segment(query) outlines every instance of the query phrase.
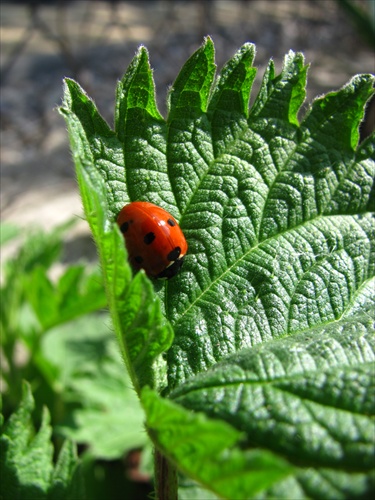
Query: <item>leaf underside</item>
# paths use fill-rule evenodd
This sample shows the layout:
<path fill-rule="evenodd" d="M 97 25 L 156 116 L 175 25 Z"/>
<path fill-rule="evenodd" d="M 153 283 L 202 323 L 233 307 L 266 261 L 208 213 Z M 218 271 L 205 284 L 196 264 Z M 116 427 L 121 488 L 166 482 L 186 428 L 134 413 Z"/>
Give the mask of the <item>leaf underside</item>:
<path fill-rule="evenodd" d="M 281 73 L 276 75 L 272 60 L 265 72 L 260 90 L 250 110 L 248 105 L 255 70 L 252 64 L 256 48 L 246 43 L 215 78 L 214 46 L 209 37 L 182 69 L 170 91 L 167 121 L 157 111 L 154 85 L 146 49 L 141 47 L 118 86 L 114 132 L 101 118 L 94 104 L 76 83 L 68 79 L 62 111 L 68 123 L 86 215 L 99 246 L 114 323 L 127 364 L 138 389 L 147 384 L 161 389 L 181 408 L 202 412 L 211 419 L 224 421 L 241 433 L 243 447 L 269 451 L 275 457 L 286 457 L 294 472 L 276 460 L 274 485 L 248 486 L 249 496 L 263 489 L 264 495 L 339 498 L 360 496 L 374 487 L 368 472 L 373 468 L 374 370 L 373 311 L 374 301 L 374 135 L 359 144 L 358 130 L 367 100 L 373 95 L 374 76 L 357 74 L 345 87 L 315 100 L 301 121 L 297 118 L 305 98 L 307 67 L 301 54 L 288 53 Z M 170 211 L 181 224 L 190 248 L 180 275 L 164 284 L 154 284 L 160 298 L 155 297 L 142 272 L 133 286 L 120 233 L 111 224 L 124 204 L 137 200 L 151 201 Z M 185 453 L 163 444 L 163 432 L 148 414 L 154 440 L 188 474 L 204 484 L 210 481 L 184 462 Z M 135 306 L 140 285 L 144 290 L 141 302 L 148 307 L 140 312 Z M 228 490 L 219 486 L 215 491 L 226 497 Z M 232 449 L 230 440 L 221 450 Z M 237 463 L 231 450 L 229 462 Z M 145 402 L 146 412 L 155 407 Z M 165 358 L 160 356 L 170 346 Z"/>

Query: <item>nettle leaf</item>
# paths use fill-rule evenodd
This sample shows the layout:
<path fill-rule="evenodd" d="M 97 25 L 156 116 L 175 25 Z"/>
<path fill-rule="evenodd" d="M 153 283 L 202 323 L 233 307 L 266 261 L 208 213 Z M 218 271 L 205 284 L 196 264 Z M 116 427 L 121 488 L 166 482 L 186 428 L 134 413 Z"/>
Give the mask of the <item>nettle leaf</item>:
<path fill-rule="evenodd" d="M 31 415 L 34 408 L 34 402 L 29 385 L 25 383 L 23 389 L 23 397 L 18 409 L 3 426 L 0 439 L 1 447 L 1 498 L 40 500 L 47 499 L 73 499 L 77 500 L 84 497 L 83 481 L 80 471 L 75 446 L 70 442 L 65 442 L 60 452 L 56 466 L 53 463 L 53 448 L 51 440 L 52 429 L 49 422 L 50 418 L 47 408 L 43 413 L 40 429 L 35 433 Z"/>
<path fill-rule="evenodd" d="M 261 452 L 257 450 L 242 450 L 236 444 L 241 438 L 241 433 L 223 421 L 207 419 L 203 414 L 193 413 L 165 399 L 160 398 L 156 393 L 145 387 L 142 392 L 142 401 L 147 413 L 147 426 L 150 434 L 158 443 L 167 456 L 171 456 L 182 469 L 186 473 L 200 481 L 204 485 L 225 498 L 244 498 L 270 486 L 278 480 L 291 474 L 292 468 L 282 459 L 266 451 Z"/>
<path fill-rule="evenodd" d="M 77 175 L 86 216 L 98 247 L 107 296 L 113 322 L 125 362 L 137 391 L 145 384 L 160 386 L 165 386 L 166 364 L 161 355 L 171 344 L 173 337 L 172 328 L 162 313 L 160 301 L 154 292 L 152 285 L 142 271 L 133 280 L 122 234 L 112 221 L 127 198 L 127 188 L 124 181 L 123 146 L 98 113 L 94 104 L 75 81 L 67 79 L 66 83 L 64 103 L 60 110 L 68 124 L 71 144 L 76 165 Z"/>
<path fill-rule="evenodd" d="M 65 322 L 87 313 L 106 307 L 106 298 L 103 288 L 101 275 L 99 270 L 95 268 L 89 269 L 84 265 L 74 265 L 67 268 L 61 276 L 56 284 L 50 280 L 45 270 L 41 267 L 37 266 L 25 281 L 26 294 L 42 326 L 46 330 L 61 323 Z"/>
<path fill-rule="evenodd" d="M 40 326 L 27 300 L 34 292 L 34 287 L 49 293 L 49 283 L 46 277 L 48 272 L 61 253 L 63 238 L 67 230 L 71 228 L 75 221 L 72 219 L 57 227 L 48 234 L 40 230 L 29 233 L 16 255 L 4 262 L 3 269 L 3 280 L 1 288 L 0 314 L 2 331 L 8 340 L 22 336 L 23 340 L 33 342 L 31 332 L 40 332 Z M 40 309 L 46 308 L 43 314 L 47 316 L 54 306 L 46 302 L 46 297 L 39 293 L 33 297 L 40 303 Z M 35 281 L 31 277 L 38 272 L 43 279 Z"/>
<path fill-rule="evenodd" d="M 374 383 L 372 364 L 374 356 L 372 310 L 374 303 L 374 210 L 375 134 L 360 144 L 358 129 L 368 100 L 373 95 L 374 75 L 357 75 L 341 89 L 316 99 L 300 121 L 301 107 L 305 98 L 307 67 L 301 54 L 288 53 L 281 74 L 276 74 L 272 60 L 266 69 L 259 92 L 249 110 L 250 93 L 255 74 L 253 44 L 244 44 L 215 79 L 214 45 L 209 37 L 182 68 L 168 95 L 169 114 L 165 121 L 156 109 L 154 85 L 146 49 L 141 46 L 117 90 L 115 133 L 103 122 L 94 105 L 75 82 L 68 80 L 63 110 L 68 122 L 87 215 L 102 254 L 102 266 L 108 269 L 115 324 L 126 340 L 125 352 L 135 353 L 127 363 L 131 372 L 136 364 L 138 389 L 147 384 L 162 388 L 163 376 L 155 386 L 156 372 L 167 369 L 167 384 L 162 395 L 173 400 L 173 410 L 202 413 L 207 420 L 196 437 L 205 443 L 220 421 L 241 433 L 220 450 L 239 449 L 246 455 L 255 447 L 261 456 L 289 461 L 281 476 L 265 484 L 253 470 L 254 485 L 246 487 L 223 479 L 217 487 L 209 484 L 218 469 L 217 457 L 198 446 L 187 446 L 182 454 L 176 444 L 188 432 L 194 435 L 195 421 L 189 431 L 170 421 L 170 441 L 163 418 L 154 419 L 150 413 L 171 403 L 143 396 L 151 436 L 169 459 L 194 479 L 221 496 L 233 498 L 274 497 L 352 498 L 368 495 L 374 488 L 371 454 L 374 445 L 373 424 L 375 410 L 371 395 Z M 146 309 L 154 296 L 150 283 L 141 272 L 138 285 L 133 285 L 120 234 L 114 229 L 112 243 L 105 249 L 106 235 L 124 203 L 142 199 L 161 205 L 178 219 L 190 247 L 181 274 L 164 284 L 154 283 L 164 309 L 155 301 L 157 314 Z M 127 301 L 122 298 L 128 293 L 133 297 L 132 316 L 126 316 Z M 102 221 L 103 233 L 96 232 L 98 218 Z M 158 355 L 168 348 L 165 361 Z M 137 291 L 129 293 L 130 282 Z M 141 288 L 148 292 L 141 300 Z M 145 376 L 138 375 L 142 364 Z M 194 465 L 204 462 L 206 469 Z"/>
<path fill-rule="evenodd" d="M 139 400 L 124 369 L 116 340 L 113 335 L 106 315 L 93 313 L 52 329 L 43 336 L 39 358 L 44 364 L 47 360 L 55 372 L 51 384 L 61 395 L 64 401 L 73 407 L 68 418 L 56 428 L 57 432 L 79 444 L 84 445 L 86 453 L 95 458 L 109 460 L 119 459 L 130 450 L 144 446 L 147 438 L 143 425 L 144 416 Z"/>
<path fill-rule="evenodd" d="M 328 468 L 347 470 L 349 477 L 356 476 L 355 472 L 369 470 L 373 467 L 373 425 L 374 357 L 375 336 L 366 332 L 370 328 L 371 317 L 365 321 L 350 324 L 344 322 L 322 328 L 313 332 L 303 333 L 259 345 L 252 349 L 245 349 L 221 362 L 213 368 L 177 389 L 171 395 L 172 399 L 190 409 L 201 411 L 232 424 L 236 428 L 246 433 L 248 446 L 265 448 L 288 457 L 291 462 L 298 465 L 306 462 Z M 297 480 L 308 496 L 312 495 L 305 484 L 316 472 L 303 469 L 297 473 Z M 322 486 L 317 497 L 333 496 Z"/>

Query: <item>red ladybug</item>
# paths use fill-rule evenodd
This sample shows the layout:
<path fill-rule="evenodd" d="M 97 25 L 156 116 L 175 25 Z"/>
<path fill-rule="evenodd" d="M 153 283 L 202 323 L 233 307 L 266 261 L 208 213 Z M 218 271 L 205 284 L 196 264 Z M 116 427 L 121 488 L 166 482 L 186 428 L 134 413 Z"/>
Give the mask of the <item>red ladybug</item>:
<path fill-rule="evenodd" d="M 184 234 L 173 216 L 163 209 L 151 203 L 138 201 L 124 206 L 117 217 L 117 222 L 124 237 L 130 261 L 135 269 L 144 269 L 148 276 L 160 279 L 170 279 L 180 270 L 188 247 Z"/>

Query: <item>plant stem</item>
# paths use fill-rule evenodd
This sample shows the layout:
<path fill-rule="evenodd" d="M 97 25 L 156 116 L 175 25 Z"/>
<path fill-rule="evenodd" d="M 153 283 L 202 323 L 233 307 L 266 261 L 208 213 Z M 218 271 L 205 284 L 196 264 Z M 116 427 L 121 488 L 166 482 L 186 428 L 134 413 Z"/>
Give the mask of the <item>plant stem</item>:
<path fill-rule="evenodd" d="M 165 456 L 161 454 L 158 450 L 155 450 L 155 491 L 157 500 L 178 500 L 178 488 L 177 471 L 174 465 L 169 462 Z"/>

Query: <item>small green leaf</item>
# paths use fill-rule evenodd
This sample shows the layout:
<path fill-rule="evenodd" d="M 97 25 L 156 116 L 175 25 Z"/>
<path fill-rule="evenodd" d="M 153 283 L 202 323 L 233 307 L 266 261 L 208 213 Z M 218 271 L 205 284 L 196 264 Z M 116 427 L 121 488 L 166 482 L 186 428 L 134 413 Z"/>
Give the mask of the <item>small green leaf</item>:
<path fill-rule="evenodd" d="M 1 498 L 40 500 L 58 497 L 51 497 L 49 492 L 58 490 L 67 491 L 71 488 L 76 488 L 80 481 L 80 477 L 78 475 L 73 478 L 77 464 L 77 458 L 71 445 L 65 445 L 61 453 L 55 470 L 53 464 L 53 447 L 51 441 L 51 428 L 49 424 L 49 412 L 45 409 L 43 413 L 41 426 L 37 433 L 34 432 L 31 416 L 34 406 L 34 402 L 29 385 L 25 383 L 23 389 L 23 397 L 18 409 L 9 419 L 3 427 L 0 440 L 2 452 L 1 457 Z M 67 456 L 67 450 L 71 450 L 69 460 Z M 84 497 L 74 496 L 76 500 Z"/>
<path fill-rule="evenodd" d="M 250 450 L 246 451 L 241 449 L 241 433 L 223 421 L 207 419 L 202 413 L 193 413 L 185 410 L 180 406 L 160 397 L 148 388 L 144 388 L 142 392 L 142 400 L 147 416 L 147 428 L 150 435 L 158 444 L 163 452 L 172 462 L 177 463 L 183 472 L 196 479 L 221 497 L 228 498 L 252 498 L 257 493 L 269 487 L 292 473 L 294 469 L 287 465 L 284 460 L 266 451 Z"/>
<path fill-rule="evenodd" d="M 68 420 L 61 423 L 56 430 L 66 437 L 84 445 L 91 457 L 108 460 L 120 459 L 129 450 L 143 446 L 147 438 L 143 426 L 143 413 L 137 395 L 133 389 L 128 375 L 124 373 L 124 366 L 107 317 L 102 314 L 91 314 L 52 329 L 43 336 L 40 357 L 52 364 L 55 371 L 55 378 L 51 384 L 67 406 L 73 405 L 73 409 Z"/>
<path fill-rule="evenodd" d="M 140 448 L 145 445 L 147 438 L 143 426 L 143 416 L 139 402 L 135 392 L 130 386 L 130 379 L 124 376 L 121 362 L 113 369 L 106 363 L 97 369 L 96 373 L 86 373 L 76 374 L 75 378 L 71 380 L 68 386 L 67 399 L 83 406 L 73 411 L 72 420 L 69 424 L 59 426 L 58 430 L 66 437 L 87 446 L 87 453 L 91 456 L 99 459 L 110 460 L 120 459 L 127 451 Z"/>
<path fill-rule="evenodd" d="M 73 500 L 84 499 L 86 498 L 82 473 L 78 462 L 76 446 L 70 441 L 66 440 L 61 448 L 55 468 L 53 472 L 52 481 L 52 485 L 49 491 L 48 498 L 50 500 Z"/>
<path fill-rule="evenodd" d="M 52 283 L 44 269 L 40 267 L 36 267 L 25 284 L 27 297 L 31 304 L 42 326 L 45 330 L 64 322 L 69 321 L 79 316 L 102 308 L 106 306 L 106 298 L 102 281 L 101 275 L 98 269 L 88 270 L 86 266 L 82 265 L 75 265 L 67 268 L 58 281 L 56 285 Z"/>
<path fill-rule="evenodd" d="M 46 329 L 48 329 L 49 325 L 53 325 L 57 317 L 58 319 L 58 305 L 53 294 L 54 292 L 54 287 L 47 275 L 46 270 L 41 267 L 36 267 L 31 274 L 29 279 L 26 280 L 26 295 L 36 314 L 42 326 Z"/>
<path fill-rule="evenodd" d="M 36 266 L 40 266 L 45 269 L 49 268 L 60 256 L 63 237 L 65 232 L 72 227 L 76 220 L 69 220 L 69 221 L 57 227 L 52 231 L 48 233 L 38 230 L 28 234 L 25 241 L 15 256 L 5 263 L 5 279 L 8 280 L 16 274 L 30 273 Z"/>
<path fill-rule="evenodd" d="M 2 455 L 1 468 L 1 479 L 2 497 L 6 498 L 22 499 L 20 498 L 41 499 L 46 498 L 53 469 L 52 464 L 53 448 L 50 440 L 51 436 L 51 429 L 49 425 L 49 412 L 44 411 L 41 426 L 38 433 L 33 438 L 33 428 L 31 414 L 34 408 L 34 402 L 29 386 L 24 384 L 22 401 L 19 408 L 4 425 L 1 438 Z"/>
<path fill-rule="evenodd" d="M 121 314 L 121 323 L 123 330 L 127 332 L 126 338 L 128 354 L 133 368 L 141 385 L 142 386 L 154 379 L 152 371 L 148 373 L 151 368 L 154 361 L 164 352 L 170 347 L 173 339 L 173 332 L 169 324 L 165 320 L 160 307 L 160 303 L 154 293 L 152 286 L 150 282 L 143 273 L 138 273 L 130 285 L 124 298 L 126 302 L 126 314 Z M 165 385 L 165 373 L 158 371 L 158 386 Z"/>

